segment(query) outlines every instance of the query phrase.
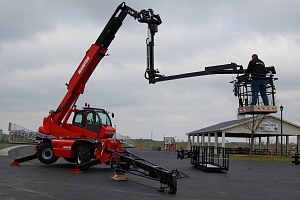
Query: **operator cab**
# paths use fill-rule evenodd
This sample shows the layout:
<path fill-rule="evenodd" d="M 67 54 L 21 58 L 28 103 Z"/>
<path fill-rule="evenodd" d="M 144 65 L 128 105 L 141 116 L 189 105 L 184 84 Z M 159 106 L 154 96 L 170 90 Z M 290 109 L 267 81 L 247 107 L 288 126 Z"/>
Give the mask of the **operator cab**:
<path fill-rule="evenodd" d="M 83 110 L 81 110 L 75 113 L 72 124 L 75 126 L 77 126 L 99 134 L 102 126 L 107 127 L 111 127 L 112 125 L 112 123 L 107 111 L 103 109 L 96 108 L 84 107 Z"/>
<path fill-rule="evenodd" d="M 238 97 L 239 106 L 238 110 L 238 114 L 240 115 L 249 114 L 265 114 L 276 113 L 277 111 L 277 107 L 275 104 L 275 96 L 276 92 L 275 88 L 274 81 L 279 79 L 274 77 L 274 74 L 276 74 L 275 67 L 273 66 L 269 66 L 271 67 L 266 67 L 268 72 L 266 78 L 266 83 L 267 95 L 269 102 L 269 106 L 267 106 L 263 105 L 260 94 L 259 94 L 257 102 L 258 102 L 256 106 L 251 106 L 252 96 L 251 84 L 251 80 L 249 80 L 245 74 L 241 75 L 238 75 L 235 80 L 229 83 L 233 83 L 233 87 L 234 87 L 233 91 L 235 96 Z"/>

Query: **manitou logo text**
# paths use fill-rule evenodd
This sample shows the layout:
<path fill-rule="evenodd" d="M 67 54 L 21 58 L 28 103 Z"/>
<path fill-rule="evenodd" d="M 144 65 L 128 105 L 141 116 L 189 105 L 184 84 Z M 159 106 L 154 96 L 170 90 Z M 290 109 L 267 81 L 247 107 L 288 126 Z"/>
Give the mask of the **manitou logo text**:
<path fill-rule="evenodd" d="M 81 74 L 82 71 L 86 65 L 90 58 L 88 57 L 90 56 L 86 57 L 86 58 L 82 64 L 78 71 L 78 74 Z"/>

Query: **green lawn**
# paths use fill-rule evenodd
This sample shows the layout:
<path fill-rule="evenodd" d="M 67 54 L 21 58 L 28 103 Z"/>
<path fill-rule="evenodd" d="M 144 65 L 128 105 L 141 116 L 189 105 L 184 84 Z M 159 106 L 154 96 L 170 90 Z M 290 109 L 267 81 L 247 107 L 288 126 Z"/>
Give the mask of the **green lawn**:
<path fill-rule="evenodd" d="M 289 156 L 275 156 L 272 158 L 271 156 L 267 155 L 260 156 L 256 155 L 251 156 L 247 155 L 230 155 L 230 160 L 246 160 L 251 161 L 268 162 L 273 162 L 288 163 L 292 163 L 292 162 L 294 159 Z"/>

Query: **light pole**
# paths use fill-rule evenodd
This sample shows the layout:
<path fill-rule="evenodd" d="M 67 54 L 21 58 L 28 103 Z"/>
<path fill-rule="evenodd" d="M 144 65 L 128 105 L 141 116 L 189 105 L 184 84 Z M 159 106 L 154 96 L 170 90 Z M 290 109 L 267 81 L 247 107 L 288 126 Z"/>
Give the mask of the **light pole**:
<path fill-rule="evenodd" d="M 280 108 L 281 116 L 281 149 L 279 150 L 281 150 L 280 154 L 282 157 L 283 143 L 282 137 L 283 133 L 283 127 L 282 123 L 283 125 L 282 120 L 282 116 L 283 108 L 284 108 L 281 104 Z"/>

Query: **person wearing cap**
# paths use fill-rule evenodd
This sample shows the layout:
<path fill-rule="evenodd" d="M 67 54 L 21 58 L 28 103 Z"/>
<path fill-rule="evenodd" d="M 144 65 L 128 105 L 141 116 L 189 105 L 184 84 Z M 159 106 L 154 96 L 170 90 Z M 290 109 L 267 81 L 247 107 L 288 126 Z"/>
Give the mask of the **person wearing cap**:
<path fill-rule="evenodd" d="M 253 54 L 252 56 L 252 60 L 250 61 L 249 62 L 246 72 L 247 78 L 251 73 L 251 78 L 252 80 L 251 85 L 252 95 L 252 99 L 251 106 L 255 105 L 257 104 L 258 94 L 260 91 L 261 97 L 265 106 L 269 106 L 269 101 L 266 92 L 266 75 L 267 71 L 265 65 L 263 61 L 259 59 L 257 54 Z"/>

